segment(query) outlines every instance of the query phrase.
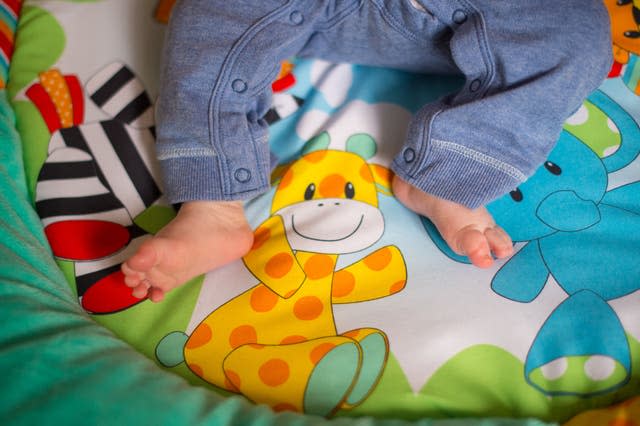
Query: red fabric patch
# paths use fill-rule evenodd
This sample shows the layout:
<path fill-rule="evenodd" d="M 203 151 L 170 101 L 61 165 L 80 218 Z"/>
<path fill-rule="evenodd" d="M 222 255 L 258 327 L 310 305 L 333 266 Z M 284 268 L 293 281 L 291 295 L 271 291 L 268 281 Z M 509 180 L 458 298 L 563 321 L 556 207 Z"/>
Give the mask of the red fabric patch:
<path fill-rule="evenodd" d="M 124 284 L 124 275 L 121 271 L 117 271 L 98 281 L 86 291 L 82 297 L 81 305 L 87 311 L 94 314 L 104 314 L 117 312 L 128 308 L 144 300 L 132 296 L 132 289 Z"/>
<path fill-rule="evenodd" d="M 121 225 L 112 222 L 92 220 L 72 220 L 58 222 L 48 225 L 45 229 L 45 233 L 55 256 L 65 259 L 74 260 L 93 260 L 105 257 L 114 253 L 126 246 L 130 239 L 130 235 L 127 229 Z"/>

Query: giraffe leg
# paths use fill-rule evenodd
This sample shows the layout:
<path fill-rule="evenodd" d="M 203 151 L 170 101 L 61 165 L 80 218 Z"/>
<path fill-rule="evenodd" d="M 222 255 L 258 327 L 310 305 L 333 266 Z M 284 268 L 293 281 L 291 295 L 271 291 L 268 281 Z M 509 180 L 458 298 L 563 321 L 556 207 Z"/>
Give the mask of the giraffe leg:
<path fill-rule="evenodd" d="M 388 341 L 386 336 L 381 330 L 365 328 L 353 330 L 343 334 L 345 336 L 354 339 L 359 343 L 362 354 L 362 361 L 360 371 L 353 388 L 352 389 L 342 407 L 348 409 L 359 404 L 367 398 L 373 390 L 379 381 L 381 377 L 388 358 Z"/>
<path fill-rule="evenodd" d="M 330 415 L 339 407 L 352 387 L 360 366 L 360 351 L 357 343 L 346 337 L 332 336 L 292 344 L 276 345 L 247 344 L 236 349 L 225 359 L 224 366 L 225 374 L 231 383 L 243 394 L 253 401 L 270 405 L 276 411 L 295 411 L 321 415 Z"/>

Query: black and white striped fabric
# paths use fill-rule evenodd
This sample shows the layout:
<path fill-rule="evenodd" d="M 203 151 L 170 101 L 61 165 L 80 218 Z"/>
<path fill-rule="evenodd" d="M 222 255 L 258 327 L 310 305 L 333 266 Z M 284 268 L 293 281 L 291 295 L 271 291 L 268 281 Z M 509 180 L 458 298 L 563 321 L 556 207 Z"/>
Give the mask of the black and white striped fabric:
<path fill-rule="evenodd" d="M 275 123 L 291 115 L 297 111 L 303 103 L 303 99 L 288 93 L 274 93 L 273 96 L 272 106 L 265 115 L 264 120 L 270 125 Z"/>
<path fill-rule="evenodd" d="M 137 216 L 160 199 L 162 195 L 159 169 L 153 155 L 153 145 L 155 141 L 152 125 L 153 112 L 148 96 L 141 84 L 129 69 L 118 62 L 108 66 L 89 81 L 87 87 L 90 97 L 98 99 L 100 104 L 114 119 L 61 129 L 52 135 L 49 145 L 49 156 L 41 171 L 36 190 L 36 207 L 45 225 L 58 220 L 92 219 L 99 217 L 127 226 Z"/>
<path fill-rule="evenodd" d="M 151 100 L 140 80 L 135 75 L 127 66 L 119 62 L 114 62 L 104 68 L 90 79 L 86 85 L 86 90 L 93 102 L 106 113 L 118 122 L 125 123 L 136 128 L 152 128 L 154 121 L 153 110 Z"/>
<path fill-rule="evenodd" d="M 36 187 L 36 210 L 40 216 L 53 248 L 63 248 L 59 252 L 70 253 L 69 260 L 74 260 L 77 292 L 83 307 L 92 313 L 108 313 L 123 309 L 140 301 L 132 298 L 122 281 L 120 266 L 149 235 L 134 223 L 134 219 L 154 204 L 163 203 L 159 169 L 153 154 L 155 139 L 153 124 L 153 109 L 149 97 L 142 84 L 128 68 L 120 63 L 112 63 L 92 77 L 85 87 L 87 94 L 111 119 L 61 129 L 52 134 L 49 144 L 49 155 L 41 170 Z M 112 243 L 113 249 L 100 255 L 92 255 L 98 252 L 79 248 L 76 257 L 73 247 L 69 248 L 67 241 L 51 241 L 52 238 L 63 240 L 69 239 L 81 246 L 106 243 L 85 239 L 108 237 L 110 224 L 115 224 L 114 230 L 124 236 Z M 84 303 L 86 297 L 90 302 Z"/>

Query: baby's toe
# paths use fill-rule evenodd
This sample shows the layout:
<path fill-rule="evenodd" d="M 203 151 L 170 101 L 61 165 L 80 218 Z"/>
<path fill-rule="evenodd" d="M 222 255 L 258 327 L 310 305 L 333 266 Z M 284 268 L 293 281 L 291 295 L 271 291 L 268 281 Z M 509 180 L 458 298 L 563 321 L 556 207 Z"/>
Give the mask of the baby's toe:
<path fill-rule="evenodd" d="M 488 242 L 490 249 L 497 258 L 504 258 L 510 256 L 513 252 L 513 244 L 511 239 L 507 233 L 500 227 L 496 226 L 488 229 L 485 232 L 485 236 Z"/>
<path fill-rule="evenodd" d="M 491 248 L 487 239 L 483 233 L 476 229 L 467 229 L 461 230 L 458 236 L 457 243 L 459 254 L 466 255 L 474 266 L 482 268 L 490 267 L 493 263 L 493 259 L 491 255 Z"/>
<path fill-rule="evenodd" d="M 154 240 L 151 239 L 144 242 L 138 249 L 135 254 L 124 263 L 129 270 L 139 272 L 146 272 L 153 268 L 157 262 L 158 256 L 157 251 L 154 246 Z"/>
<path fill-rule="evenodd" d="M 142 282 L 134 287 L 133 286 L 132 293 L 131 293 L 133 297 L 140 299 L 148 296 L 150 286 L 149 285 L 147 281 L 142 281 Z"/>
<path fill-rule="evenodd" d="M 155 303 L 161 302 L 164 298 L 165 292 L 160 289 L 155 287 L 151 287 L 148 292 L 150 300 Z"/>

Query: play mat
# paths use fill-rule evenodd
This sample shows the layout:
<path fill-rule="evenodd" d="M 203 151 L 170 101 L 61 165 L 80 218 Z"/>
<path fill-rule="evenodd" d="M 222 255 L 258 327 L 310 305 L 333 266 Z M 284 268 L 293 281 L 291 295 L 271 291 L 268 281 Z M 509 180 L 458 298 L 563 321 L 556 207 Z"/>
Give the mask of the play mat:
<path fill-rule="evenodd" d="M 177 209 L 165 200 L 154 154 L 154 102 L 157 94 L 162 40 L 173 2 L 153 0 L 1 0 L 0 5 L 0 79 L 2 83 L 2 211 L 0 289 L 4 335 L 0 341 L 0 358 L 5 373 L 0 418 L 26 424 L 62 418 L 68 423 L 221 424 L 303 424 L 329 421 L 338 424 L 380 424 L 417 420 L 426 424 L 539 425 L 549 421 L 570 425 L 640 426 L 640 315 L 640 62 L 640 3 L 605 0 L 612 17 L 614 61 L 609 77 L 568 120 L 546 163 L 528 181 L 488 207 L 515 242 L 515 254 L 489 269 L 478 269 L 448 250 L 429 221 L 402 207 L 391 194 L 389 163 L 400 147 L 411 115 L 422 105 L 458 89 L 460 78 L 418 75 L 394 70 L 290 58 L 273 84 L 273 106 L 264 118 L 270 124 L 271 148 L 278 161 L 271 191 L 246 203 L 245 210 L 256 235 L 252 250 L 241 260 L 190 281 L 156 304 L 130 296 L 119 265 L 146 239 L 173 218 Z"/>

